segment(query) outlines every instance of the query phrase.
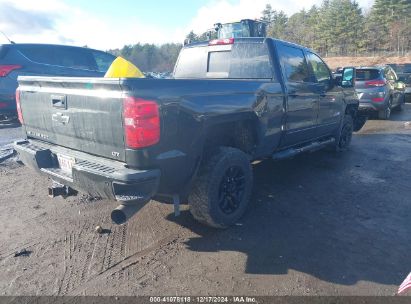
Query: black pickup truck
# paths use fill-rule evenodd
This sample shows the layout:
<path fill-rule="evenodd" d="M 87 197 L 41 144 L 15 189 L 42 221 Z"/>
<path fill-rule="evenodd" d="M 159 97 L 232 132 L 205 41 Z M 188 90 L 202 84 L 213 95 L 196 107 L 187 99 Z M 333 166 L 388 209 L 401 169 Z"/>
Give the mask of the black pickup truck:
<path fill-rule="evenodd" d="M 17 100 L 19 117 L 28 139 L 14 143 L 16 150 L 25 164 L 49 176 L 62 187 L 82 190 L 91 194 L 116 200 L 121 204 L 110 214 L 116 224 L 123 223 L 151 199 L 174 202 L 177 213 L 180 202 L 188 202 L 193 216 L 201 222 L 214 227 L 226 227 L 236 222 L 244 213 L 250 200 L 253 182 L 252 161 L 270 158 L 277 160 L 328 146 L 337 151 L 345 150 L 350 143 L 352 132 L 361 128 L 365 121 L 363 117 L 357 116 L 358 100 L 353 89 L 355 70 L 348 68 L 343 71 L 342 80 L 334 79 L 328 67 L 318 55 L 304 47 L 274 39 L 250 38 L 216 40 L 185 46 L 179 56 L 172 79 L 113 79 L 42 77 L 19 77 Z"/>

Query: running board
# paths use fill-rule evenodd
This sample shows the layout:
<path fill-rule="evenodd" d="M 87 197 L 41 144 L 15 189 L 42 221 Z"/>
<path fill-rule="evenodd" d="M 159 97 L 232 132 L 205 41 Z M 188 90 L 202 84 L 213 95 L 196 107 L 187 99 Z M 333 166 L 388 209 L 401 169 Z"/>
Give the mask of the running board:
<path fill-rule="evenodd" d="M 305 146 L 304 146 L 297 148 L 291 148 L 277 152 L 272 155 L 273 160 L 280 160 L 293 157 L 301 153 L 311 151 L 315 151 L 320 149 L 335 142 L 335 138 L 331 138 L 323 141 L 319 141 L 313 142 Z"/>

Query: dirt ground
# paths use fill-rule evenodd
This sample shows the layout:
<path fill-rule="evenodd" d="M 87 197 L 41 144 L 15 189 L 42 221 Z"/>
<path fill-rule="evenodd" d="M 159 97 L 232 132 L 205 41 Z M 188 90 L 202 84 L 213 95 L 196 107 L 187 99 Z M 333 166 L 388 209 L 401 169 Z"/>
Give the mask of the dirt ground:
<path fill-rule="evenodd" d="M 330 68 L 334 69 L 338 67 L 349 66 L 371 66 L 375 65 L 392 63 L 394 64 L 411 63 L 411 55 L 407 55 L 409 56 L 395 57 L 380 56 L 374 57 L 328 57 L 324 58 L 324 59 Z"/>
<path fill-rule="evenodd" d="M 255 182 L 252 204 L 246 216 L 235 226 L 226 230 L 216 230 L 205 227 L 195 222 L 185 206 L 180 218 L 174 217 L 172 206 L 152 201 L 124 226 L 113 226 L 108 216 L 117 203 L 101 200 L 91 200 L 85 195 L 52 199 L 47 196 L 48 179 L 17 163 L 12 159 L 0 164 L 0 295 L 269 295 L 392 295 L 411 269 L 410 251 L 411 193 L 411 103 L 403 113 L 394 113 L 390 121 L 369 120 L 363 130 L 354 136 L 351 149 L 342 155 L 321 151 L 280 162 L 266 161 L 254 166 Z M 4 144 L 19 136 L 20 128 L 0 128 L 0 136 Z M 100 235 L 93 230 L 99 224 L 108 232 Z M 26 248 L 27 256 L 14 257 L 15 253 Z"/>

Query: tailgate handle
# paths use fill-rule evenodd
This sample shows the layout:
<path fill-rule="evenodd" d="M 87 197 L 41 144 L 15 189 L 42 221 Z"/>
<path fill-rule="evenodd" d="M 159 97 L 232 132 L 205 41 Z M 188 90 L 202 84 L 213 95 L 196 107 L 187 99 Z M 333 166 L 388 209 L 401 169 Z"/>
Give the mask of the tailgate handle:
<path fill-rule="evenodd" d="M 51 98 L 51 103 L 53 107 L 63 109 L 67 109 L 67 96 L 63 95 L 52 95 Z"/>

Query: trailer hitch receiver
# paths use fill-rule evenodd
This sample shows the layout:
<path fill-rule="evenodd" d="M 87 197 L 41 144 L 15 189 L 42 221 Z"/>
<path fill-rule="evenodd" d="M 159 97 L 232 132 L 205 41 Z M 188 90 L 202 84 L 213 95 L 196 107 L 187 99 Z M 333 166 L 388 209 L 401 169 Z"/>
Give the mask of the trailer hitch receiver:
<path fill-rule="evenodd" d="M 48 188 L 48 196 L 52 198 L 59 196 L 67 197 L 76 193 L 75 192 L 72 188 L 68 187 L 70 186 L 63 185 L 57 182 L 53 181 L 53 182 L 52 186 Z"/>

